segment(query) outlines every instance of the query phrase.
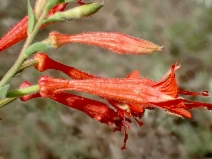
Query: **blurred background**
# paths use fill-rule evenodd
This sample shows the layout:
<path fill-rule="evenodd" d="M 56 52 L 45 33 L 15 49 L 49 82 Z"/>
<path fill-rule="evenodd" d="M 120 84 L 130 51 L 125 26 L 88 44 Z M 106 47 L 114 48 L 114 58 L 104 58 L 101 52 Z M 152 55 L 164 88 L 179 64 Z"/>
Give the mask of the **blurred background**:
<path fill-rule="evenodd" d="M 18 100 L 5 107 L 0 109 L 0 159 L 208 159 L 212 158 L 212 114 L 204 109 L 192 110 L 193 118 L 188 120 L 170 115 L 161 110 L 155 110 L 150 112 L 146 112 L 142 120 L 145 126 L 141 127 L 135 122 L 128 131 L 129 137 L 126 150 L 122 152 L 121 148 L 123 144 L 124 135 L 118 132 L 114 133 L 108 126 L 92 119 L 79 111 L 69 108 L 47 99 L 35 99 L 24 103 Z M 192 91 L 199 91 L 208 90 L 212 94 L 212 65 L 211 61 L 212 57 L 212 0 L 165 0 L 161 1 L 155 0 L 132 0 L 128 1 L 118 0 L 105 0 L 106 4 L 98 13 L 91 17 L 85 19 L 55 24 L 43 29 L 35 40 L 37 41 L 45 39 L 50 31 L 56 30 L 62 33 L 68 33 L 72 34 L 90 31 L 103 31 L 122 32 L 126 34 L 151 41 L 159 45 L 164 46 L 164 51 L 148 55 L 118 55 L 106 50 L 94 47 L 77 44 L 66 45 L 58 49 L 49 51 L 48 55 L 52 58 L 65 64 L 70 65 L 87 72 L 105 77 L 124 77 L 130 72 L 138 69 L 141 73 L 141 77 L 145 77 L 157 80 L 164 75 L 171 65 L 178 61 L 182 65 L 181 69 L 177 71 L 177 75 L 179 86 Z M 0 37 L 4 35 L 8 30 L 27 14 L 26 0 L 0 0 Z M 23 41 L 4 51 L 0 55 L 0 77 L 2 77 L 11 66 L 16 59 L 23 45 Z M 38 78 L 42 74 L 48 74 L 55 77 L 67 77 L 60 72 L 52 71 L 48 71 L 44 73 L 40 73 L 31 68 L 12 80 L 12 84 L 11 88 L 17 88 L 22 81 L 27 80 L 35 84 Z M 196 100 L 212 102 L 212 99 L 198 98 L 192 98 L 192 100 Z M 68 8 L 76 6 L 69 3 Z M 89 0 L 84 0 L 84 2 L 92 2 Z"/>

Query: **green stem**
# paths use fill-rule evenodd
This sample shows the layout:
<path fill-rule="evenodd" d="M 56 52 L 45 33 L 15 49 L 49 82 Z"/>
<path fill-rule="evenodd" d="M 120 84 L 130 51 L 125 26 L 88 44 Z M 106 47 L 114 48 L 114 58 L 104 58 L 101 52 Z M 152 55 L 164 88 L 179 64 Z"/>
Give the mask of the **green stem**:
<path fill-rule="evenodd" d="M 39 91 L 39 86 L 38 85 L 34 85 L 29 87 L 28 87 L 15 90 L 8 92 L 6 96 L 8 98 L 21 97 L 22 96 L 31 94 L 36 93 Z"/>
<path fill-rule="evenodd" d="M 46 16 L 48 12 L 45 8 L 43 12 L 44 13 L 42 13 L 37 22 L 31 34 L 29 34 L 27 39 L 24 45 L 18 58 L 15 63 L 12 67 L 6 74 L 2 79 L 0 82 L 0 87 L 1 87 L 7 83 L 10 79 L 10 78 L 14 76 L 14 75 L 17 71 L 23 62 L 27 57 L 24 56 L 24 53 L 25 51 L 29 46 L 31 44 L 39 29 L 43 23 L 43 21 Z"/>
<path fill-rule="evenodd" d="M 38 64 L 39 61 L 34 59 L 30 59 L 23 62 L 23 63 L 14 75 L 15 77 L 17 75 L 24 70 L 28 68 L 37 64 Z"/>
<path fill-rule="evenodd" d="M 17 98 L 22 96 L 31 94 L 36 93 L 39 91 L 39 87 L 38 85 L 35 85 L 25 88 L 14 90 L 7 93 L 7 98 L 5 99 L 0 100 L 0 108 L 8 104 L 17 99 Z"/>
<path fill-rule="evenodd" d="M 5 98 L 7 99 L 0 100 L 0 107 L 2 107 L 8 104 L 17 99 L 18 98 Z"/>

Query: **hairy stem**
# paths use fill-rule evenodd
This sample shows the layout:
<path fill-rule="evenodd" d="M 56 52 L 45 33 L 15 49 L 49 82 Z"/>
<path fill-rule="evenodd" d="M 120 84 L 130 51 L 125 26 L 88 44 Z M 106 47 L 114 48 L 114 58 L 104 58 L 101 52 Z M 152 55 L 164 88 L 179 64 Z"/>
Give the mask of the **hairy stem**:
<path fill-rule="evenodd" d="M 0 108 L 8 104 L 17 99 L 16 97 L 14 98 L 8 98 L 1 100 L 0 101 Z"/>
<path fill-rule="evenodd" d="M 24 61 L 17 71 L 14 75 L 15 77 L 17 75 L 24 70 L 28 68 L 37 64 L 38 64 L 39 61 L 34 59 L 31 59 Z"/>
<path fill-rule="evenodd" d="M 0 100 L 0 108 L 8 104 L 17 99 L 17 98 L 22 96 L 31 94 L 36 93 L 39 91 L 39 87 L 38 85 L 35 85 L 25 88 L 14 90 L 7 93 L 7 98 Z"/>
<path fill-rule="evenodd" d="M 22 96 L 31 94 L 36 93 L 39 91 L 39 86 L 38 85 L 34 85 L 29 87 L 28 87 L 15 90 L 8 92 L 6 96 L 8 98 L 21 97 Z"/>

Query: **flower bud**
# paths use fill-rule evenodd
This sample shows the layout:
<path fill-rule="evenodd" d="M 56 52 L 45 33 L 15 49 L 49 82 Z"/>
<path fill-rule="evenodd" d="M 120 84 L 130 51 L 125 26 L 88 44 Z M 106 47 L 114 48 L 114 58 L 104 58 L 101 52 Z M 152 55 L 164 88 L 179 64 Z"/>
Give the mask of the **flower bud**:
<path fill-rule="evenodd" d="M 66 11 L 62 12 L 58 12 L 53 15 L 49 17 L 45 20 L 44 21 L 45 24 L 48 23 L 63 21 L 68 20 L 78 19 L 90 16 L 97 12 L 103 5 L 104 7 L 104 4 L 102 3 L 92 3 L 88 4 L 82 5 Z"/>
<path fill-rule="evenodd" d="M 125 34 L 114 32 L 91 32 L 72 35 L 61 34 L 56 32 L 51 32 L 49 35 L 49 41 L 53 47 L 57 48 L 65 44 L 72 43 L 80 43 L 85 44 L 92 45 L 104 48 L 120 54 L 146 54 L 155 52 L 160 51 L 162 51 L 163 46 L 159 46 L 151 42 L 141 39 L 129 36 Z"/>

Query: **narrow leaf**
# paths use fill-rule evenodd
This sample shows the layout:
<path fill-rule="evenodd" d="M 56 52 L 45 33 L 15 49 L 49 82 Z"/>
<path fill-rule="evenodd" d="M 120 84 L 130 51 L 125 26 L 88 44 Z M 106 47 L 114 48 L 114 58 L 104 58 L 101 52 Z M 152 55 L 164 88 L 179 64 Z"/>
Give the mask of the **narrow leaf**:
<path fill-rule="evenodd" d="M 0 99 L 5 99 L 6 97 L 6 95 L 10 86 L 8 83 L 7 85 L 5 85 L 1 87 L 0 88 Z"/>
<path fill-rule="evenodd" d="M 33 30 L 35 22 L 35 16 L 32 8 L 29 0 L 28 1 L 28 34 L 30 34 Z"/>

